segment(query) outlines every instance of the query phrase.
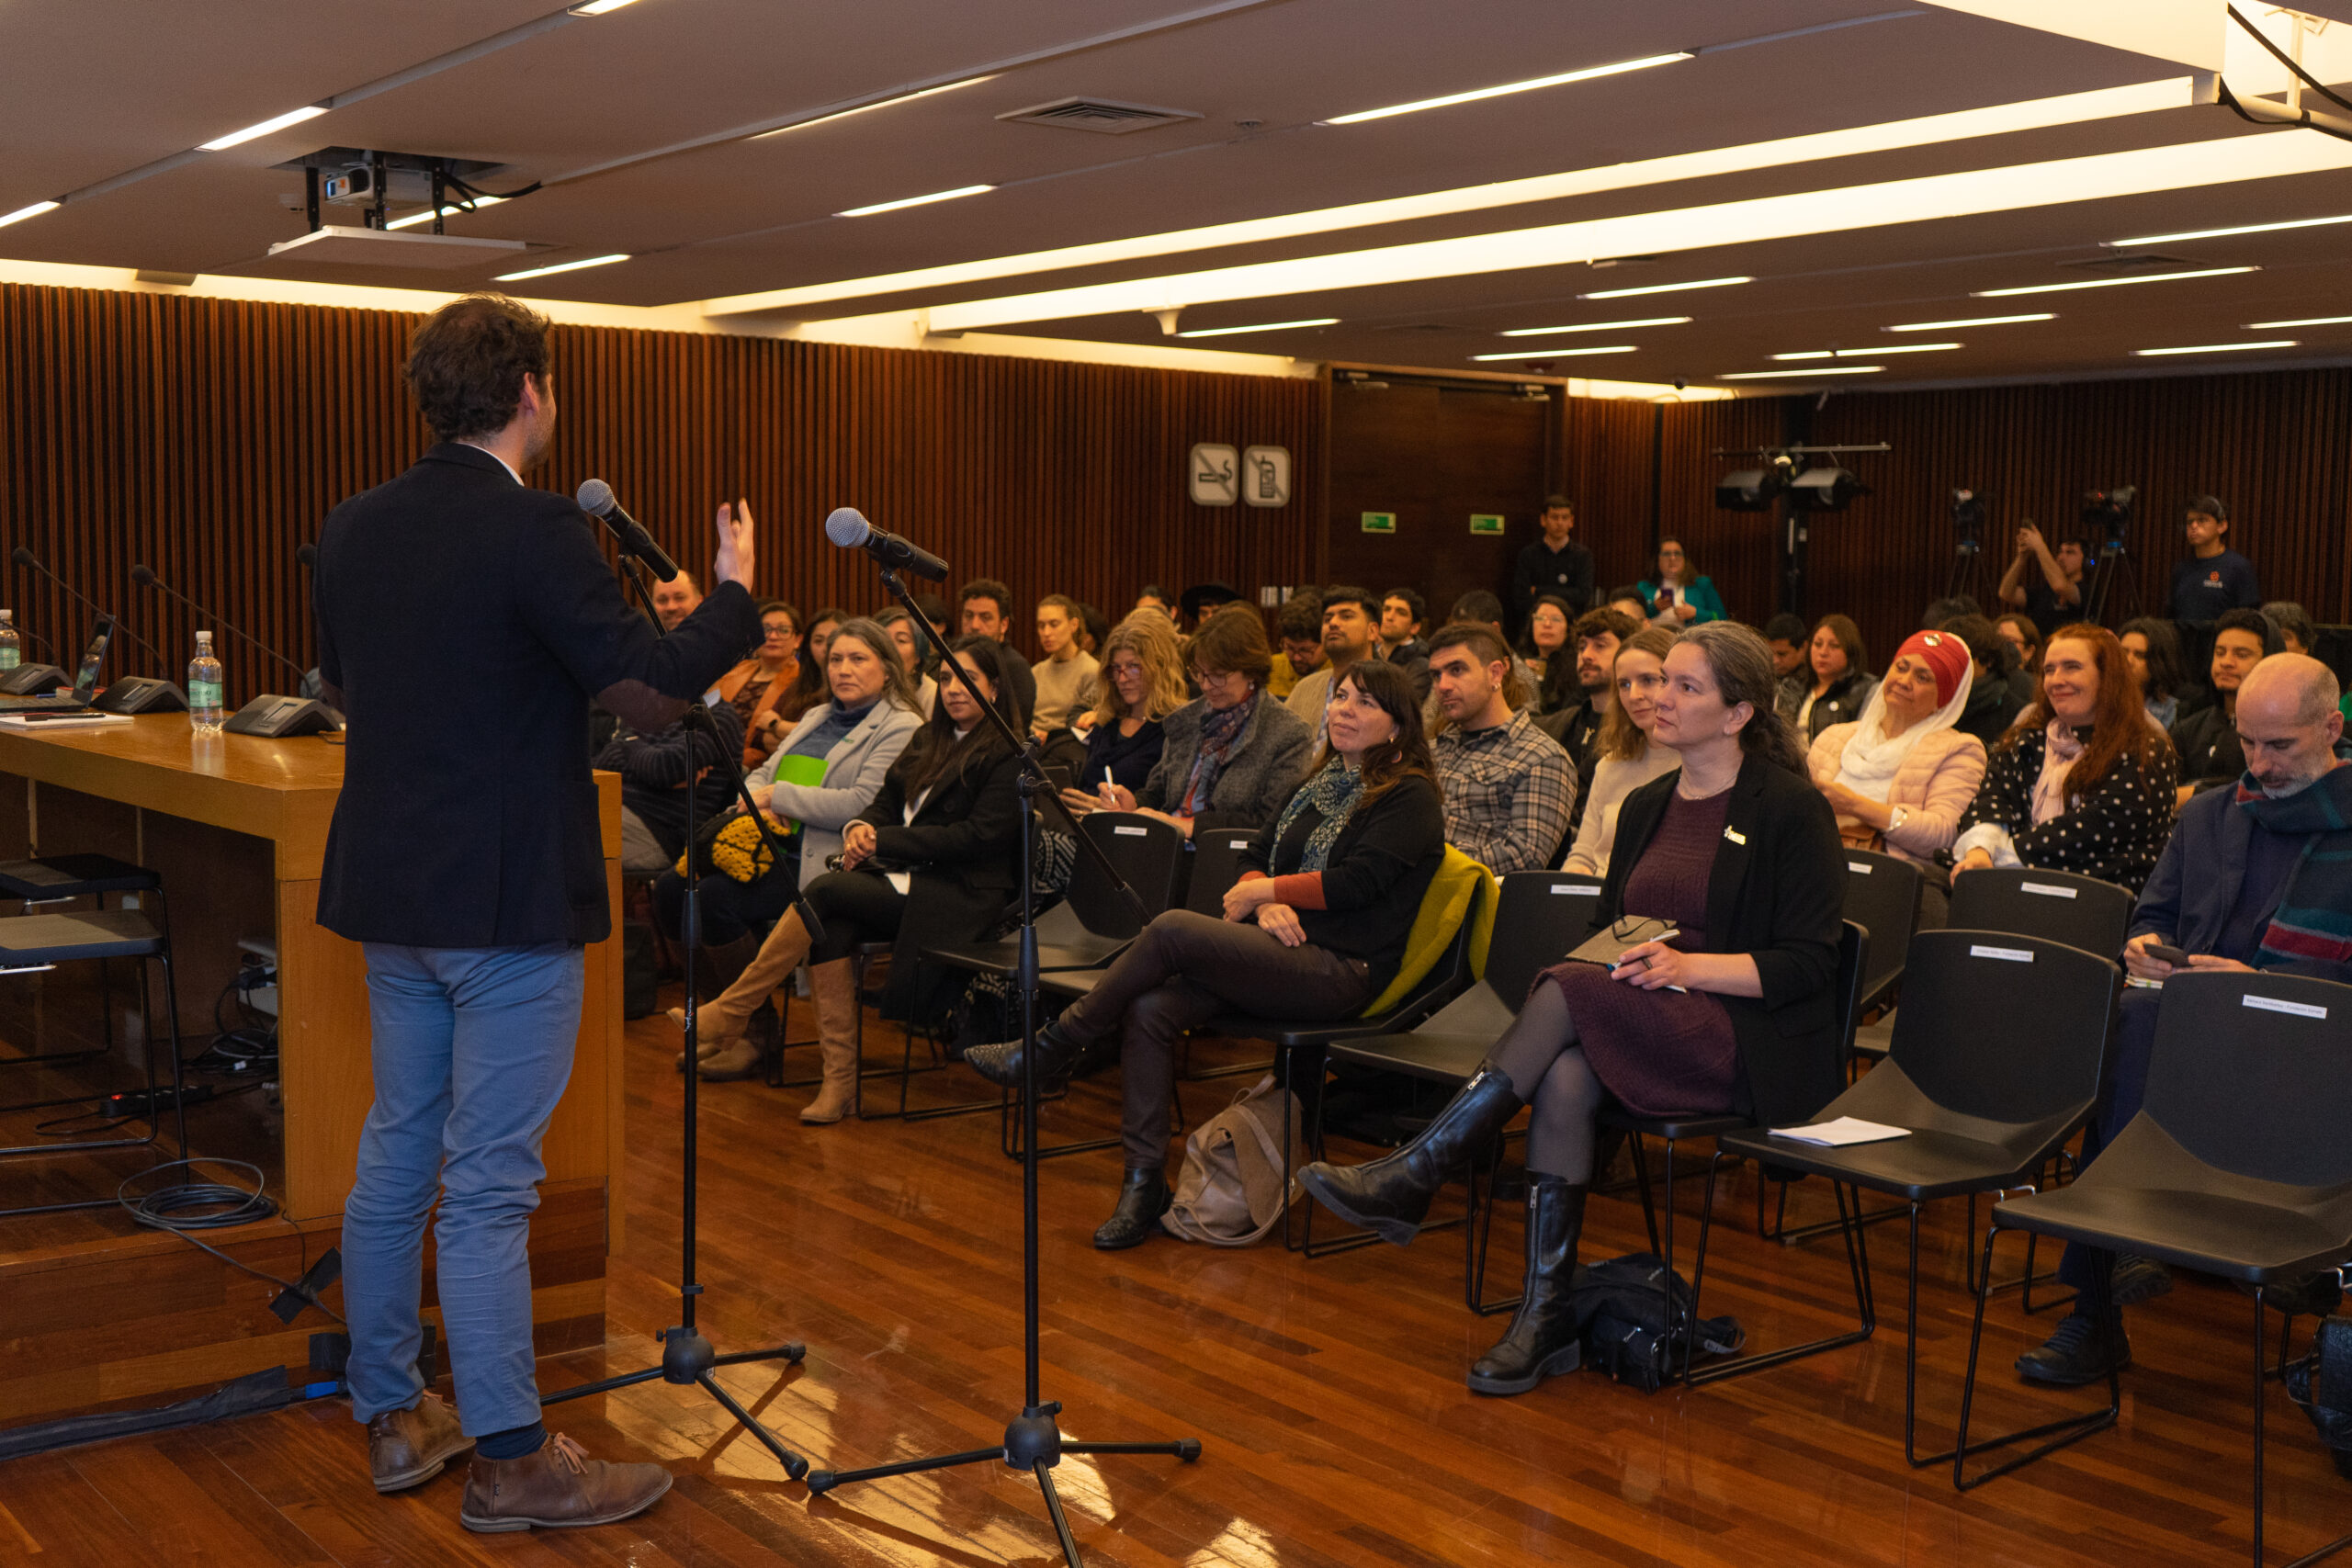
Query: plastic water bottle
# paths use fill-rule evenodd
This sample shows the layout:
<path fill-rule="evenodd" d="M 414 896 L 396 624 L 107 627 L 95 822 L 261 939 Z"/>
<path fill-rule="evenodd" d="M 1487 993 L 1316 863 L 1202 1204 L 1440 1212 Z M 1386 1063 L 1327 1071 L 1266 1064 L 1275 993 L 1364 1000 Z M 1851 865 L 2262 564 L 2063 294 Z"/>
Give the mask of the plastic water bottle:
<path fill-rule="evenodd" d="M 21 659 L 21 636 L 13 624 L 13 611 L 0 608 L 0 671 L 14 670 L 19 666 Z"/>
<path fill-rule="evenodd" d="M 224 716 L 222 665 L 213 652 L 211 632 L 199 630 L 196 634 L 196 653 L 188 668 L 187 698 L 193 730 L 198 736 L 221 734 Z"/>

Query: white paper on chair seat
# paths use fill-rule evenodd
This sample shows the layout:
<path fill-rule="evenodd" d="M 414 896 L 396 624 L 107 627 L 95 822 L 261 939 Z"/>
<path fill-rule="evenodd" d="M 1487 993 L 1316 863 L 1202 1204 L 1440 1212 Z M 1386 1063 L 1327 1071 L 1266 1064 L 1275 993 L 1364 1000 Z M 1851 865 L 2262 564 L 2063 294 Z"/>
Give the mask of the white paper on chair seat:
<path fill-rule="evenodd" d="M 1770 1130 L 1770 1136 L 1830 1147 L 1887 1140 L 1910 1135 L 1910 1130 L 1848 1116 L 1819 1123 L 1798 1127 Z"/>

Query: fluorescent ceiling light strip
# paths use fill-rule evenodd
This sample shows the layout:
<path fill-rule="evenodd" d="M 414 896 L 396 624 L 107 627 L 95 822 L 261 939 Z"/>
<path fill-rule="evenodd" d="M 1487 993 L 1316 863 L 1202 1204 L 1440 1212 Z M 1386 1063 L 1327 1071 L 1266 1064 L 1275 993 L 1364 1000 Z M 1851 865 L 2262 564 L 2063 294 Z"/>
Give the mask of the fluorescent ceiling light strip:
<path fill-rule="evenodd" d="M 2195 355 L 2256 350 L 2293 348 L 2300 345 L 2296 340 L 2272 340 L 2267 341 L 2140 349 L 2133 351 L 2136 356 L 2160 356 L 2184 355 Z"/>
<path fill-rule="evenodd" d="M 515 281 L 544 276 L 623 262 L 632 258 L 628 254 L 616 254 L 568 262 L 497 276 L 495 281 Z"/>
<path fill-rule="evenodd" d="M 1879 330 L 1887 333 L 1906 333 L 1955 330 L 1983 326 L 2043 321 L 2057 319 L 2053 312 L 2034 312 L 2011 315 L 2003 315 L 1885 326 Z"/>
<path fill-rule="evenodd" d="M 582 2 L 568 7 L 569 14 L 578 17 L 590 17 L 601 16 L 635 3 L 635 0 L 582 0 Z"/>
<path fill-rule="evenodd" d="M 0 215 L 0 229 L 5 227 L 57 209 L 62 204 L 55 200 L 42 200 L 27 206 L 11 212 Z"/>
<path fill-rule="evenodd" d="M 318 117 L 327 112 L 325 106 L 313 103 L 199 145 L 199 151 L 209 152 L 224 151 Z"/>
<path fill-rule="evenodd" d="M 1956 342 L 1893 345 L 1866 348 L 1807 351 L 1775 354 L 1770 356 L 1777 361 L 1863 358 L 1873 358 L 1889 355 L 1960 350 L 1965 345 Z"/>
<path fill-rule="evenodd" d="M 1558 326 L 1504 330 L 1497 334 L 1505 337 L 1526 337 L 1606 331 L 1617 331 L 1689 323 L 1694 319 L 1687 315 L 1564 325 Z"/>
<path fill-rule="evenodd" d="M 2352 214 L 2144 236 L 2102 243 L 2115 248 L 2166 244 L 2198 240 L 2352 223 Z"/>
<path fill-rule="evenodd" d="M 2352 314 L 2324 317 L 2248 323 L 2244 324 L 2246 330 L 2283 330 L 2316 326 L 2352 324 Z M 12 220 L 0 217 L 0 225 Z"/>
<path fill-rule="evenodd" d="M 1808 378 L 1823 376 L 1871 374 L 1881 372 L 1884 367 L 1872 366 L 1831 366 L 1786 370 L 1772 370 L 1723 373 L 1713 378 L 1717 379 Z"/>
<path fill-rule="evenodd" d="M 481 197 L 474 199 L 472 209 L 453 205 L 441 208 L 438 214 L 444 218 L 461 216 L 469 210 L 477 210 L 503 203 L 507 198 L 493 197 Z M 424 210 L 387 222 L 384 226 L 386 230 L 398 230 L 431 222 L 435 213 L 429 207 Z"/>
<path fill-rule="evenodd" d="M 854 218 L 876 215 L 982 194 L 998 188 L 994 185 L 980 184 L 842 210 L 835 213 L 834 217 Z"/>
<path fill-rule="evenodd" d="M 1637 345 L 1619 345 L 1566 347 L 1563 348 L 1476 355 L 1469 357 L 1477 362 L 1496 362 L 1600 355 L 1637 352 Z"/>
<path fill-rule="evenodd" d="M 1269 242 L 1724 175 L 2177 108 L 2187 98 L 2189 79 L 2184 76 L 2129 85 L 1513 180 L 1258 219 L 735 296 L 705 302 L 707 315 L 786 310 L 810 304 L 975 283 L 1030 274 Z"/>
<path fill-rule="evenodd" d="M 932 331 L 981 331 L 1004 324 L 1159 310 L 1226 300 L 1272 298 L 1581 263 L 1592 258 L 1688 251 L 2034 208 L 2059 207 L 2110 197 L 2352 168 L 2352 143 L 2331 138 L 2231 137 L 1702 206 L 1416 243 L 929 306 Z"/>
<path fill-rule="evenodd" d="M 1334 117 L 1320 123 L 1332 126 L 1345 126 L 1482 100 L 1670 64 L 1695 58 L 1690 51 L 1675 51 L 1397 105 Z"/>
<path fill-rule="evenodd" d="M 901 94 L 759 133 L 746 140 L 763 140 L 835 122 L 875 110 L 903 104 L 957 90 L 996 79 L 996 73 L 988 73 L 910 93 Z"/>
<path fill-rule="evenodd" d="M 1756 281 L 1751 276 L 1736 276 L 1581 293 L 1578 298 L 1586 299 L 1615 299 L 1747 284 Z"/>
<path fill-rule="evenodd" d="M 2173 280 L 2191 279 L 2255 272 L 2261 269 L 2252 265 L 2193 270 L 2120 277 L 2103 278 L 1972 291 L 1972 298 L 2000 298 L 2126 286 Z"/>
<path fill-rule="evenodd" d="M 1173 334 L 1180 338 L 1204 338 L 1283 330 L 1313 328 L 1338 324 L 1339 318 L 1323 317 L 1275 322 L 1187 330 Z"/>

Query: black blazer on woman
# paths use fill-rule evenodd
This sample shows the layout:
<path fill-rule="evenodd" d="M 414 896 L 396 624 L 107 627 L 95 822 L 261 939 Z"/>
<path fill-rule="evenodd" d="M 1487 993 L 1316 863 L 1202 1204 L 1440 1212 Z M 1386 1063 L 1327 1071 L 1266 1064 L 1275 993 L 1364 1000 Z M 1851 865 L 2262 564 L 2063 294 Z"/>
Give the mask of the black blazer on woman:
<path fill-rule="evenodd" d="M 922 961 L 923 947 L 973 942 L 990 934 L 1019 890 L 1019 758 L 1009 751 L 969 761 L 935 783 L 909 823 L 905 819 L 915 750 L 912 745 L 891 767 L 875 800 L 858 818 L 876 829 L 876 870 L 911 871 L 910 898 L 895 942 L 890 975 L 880 1003 L 884 1017 L 930 1023 L 944 1012 L 967 976 Z"/>
<path fill-rule="evenodd" d="M 1375 993 L 1395 978 L 1423 897 L 1445 857 L 1444 820 L 1440 791 L 1434 782 L 1418 774 L 1400 780 L 1376 800 L 1353 811 L 1333 842 L 1316 902 L 1294 905 L 1307 942 L 1367 964 Z M 1300 814 L 1278 841 L 1279 811 L 1240 859 L 1244 875 L 1253 872 L 1278 877 L 1297 873 L 1307 840 L 1322 818 L 1312 807 Z M 1257 1010 L 1282 1017 L 1277 1008 Z"/>
<path fill-rule="evenodd" d="M 1719 997 L 1731 1020 L 1741 1062 L 1739 1100 L 1767 1127 L 1805 1123 L 1843 1089 L 1834 993 L 1847 870 L 1833 810 L 1809 780 L 1752 755 L 1746 759 L 1731 792 L 1724 830 L 1709 879 L 1704 952 L 1752 954 L 1761 981 L 1761 998 Z M 1623 804 L 1600 906 L 1604 921 L 1643 911 L 1623 908 L 1624 885 L 1659 826 L 1681 776 L 1678 771 L 1649 782 L 1630 794 Z"/>

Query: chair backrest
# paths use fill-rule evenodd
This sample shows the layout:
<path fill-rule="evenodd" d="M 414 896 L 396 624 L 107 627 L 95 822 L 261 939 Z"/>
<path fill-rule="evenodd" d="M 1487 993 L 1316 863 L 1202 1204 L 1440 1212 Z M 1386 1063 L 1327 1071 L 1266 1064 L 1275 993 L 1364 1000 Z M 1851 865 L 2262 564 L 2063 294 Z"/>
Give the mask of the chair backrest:
<path fill-rule="evenodd" d="M 1903 972 L 1908 946 L 1917 923 L 1920 874 L 1917 864 L 1893 855 L 1849 848 L 1843 852 L 1848 872 L 1843 913 L 1848 919 L 1858 922 L 1869 932 L 1868 963 L 1863 977 L 1862 998 L 1865 1007 L 1883 1001 Z"/>
<path fill-rule="evenodd" d="M 1850 917 L 1842 920 L 1833 1001 L 1838 1016 L 1838 1046 L 1841 1066 L 1851 1058 L 1854 1038 L 1863 1010 L 1873 941 L 1869 928 Z"/>
<path fill-rule="evenodd" d="M 2165 983 L 2143 1112 L 2197 1158 L 2235 1174 L 2300 1187 L 2330 1187 L 2352 1179 L 2352 985 L 2261 972 L 2191 972 L 2172 975 Z"/>
<path fill-rule="evenodd" d="M 2096 1095 L 2116 1006 L 2120 972 L 2114 962 L 2060 941 L 2006 932 L 1953 929 L 1916 933 L 1905 971 L 1903 1004 L 1894 1015 L 1889 1056 L 1921 1092 L 1940 1106 L 1964 1115 L 2013 1123 L 2037 1122 L 2089 1103 Z"/>
<path fill-rule="evenodd" d="M 1401 1011 L 1408 1017 L 1459 990 L 1469 980 L 1471 943 L 1491 876 L 1459 850 L 1447 846 L 1445 864 L 1424 897 L 1405 964 L 1391 984 L 1363 1010 L 1362 1017 L 1379 1018 Z M 1430 946 L 1442 943 L 1420 974 L 1414 974 L 1415 951 L 1426 951 L 1424 938 Z M 1466 885 L 1467 895 L 1454 908 L 1453 888 Z"/>
<path fill-rule="evenodd" d="M 2008 932 L 2062 942 L 2103 957 L 2120 953 L 2134 903 L 2133 894 L 2121 886 L 2075 874 L 2026 868 L 1973 870 L 1953 875 L 1948 924 L 1956 929 Z"/>
<path fill-rule="evenodd" d="M 1096 811 L 1080 820 L 1080 830 L 1102 850 L 1105 857 L 1144 906 L 1141 918 L 1082 851 L 1077 856 L 1067 901 L 1091 932 L 1108 938 L 1125 939 L 1138 935 L 1144 924 L 1169 908 L 1182 849 L 1182 835 L 1170 823 L 1136 813 Z"/>
<path fill-rule="evenodd" d="M 1224 897 L 1239 878 L 1241 856 L 1258 837 L 1256 830 L 1244 829 L 1203 829 L 1196 827 L 1192 839 L 1191 873 L 1183 908 L 1193 912 L 1215 918 L 1222 916 Z"/>
<path fill-rule="evenodd" d="M 1500 894 L 1483 978 L 1513 1014 L 1524 1001 L 1540 971 L 1559 962 L 1589 935 L 1599 906 L 1600 885 L 1585 874 L 1554 871 L 1530 870 L 1511 873 L 1500 879 Z"/>

